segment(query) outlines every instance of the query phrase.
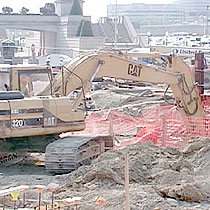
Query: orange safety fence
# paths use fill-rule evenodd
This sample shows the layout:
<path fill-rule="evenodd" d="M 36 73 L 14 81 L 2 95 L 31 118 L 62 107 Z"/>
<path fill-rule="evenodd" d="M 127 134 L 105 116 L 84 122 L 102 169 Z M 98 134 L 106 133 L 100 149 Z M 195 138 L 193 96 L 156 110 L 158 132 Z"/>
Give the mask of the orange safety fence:
<path fill-rule="evenodd" d="M 102 115 L 101 116 L 93 112 L 90 112 L 88 116 L 86 118 L 86 128 L 84 131 L 71 133 L 72 134 L 77 135 L 90 134 L 88 135 L 103 134 L 113 134 L 118 136 L 119 135 L 135 135 L 136 133 L 136 128 L 140 122 L 139 123 L 140 118 L 137 118 L 129 116 L 117 110 L 113 109 Z M 69 135 L 69 134 L 70 133 L 66 134 Z"/>
<path fill-rule="evenodd" d="M 195 137 L 210 137 L 210 100 L 204 102 L 205 114 L 206 114 L 205 118 L 183 118 L 174 106 L 170 105 L 166 106 L 157 106 L 150 109 L 141 116 L 137 117 L 133 117 L 119 111 L 120 110 L 113 109 L 102 115 L 101 116 L 95 113 L 89 113 L 86 119 L 86 128 L 83 132 L 68 133 L 71 135 L 89 135 L 106 134 L 110 134 L 116 136 L 126 136 L 127 140 L 120 143 L 114 148 L 119 148 L 123 147 L 127 145 L 134 144 L 138 142 L 152 141 L 156 145 L 166 147 L 179 147 L 185 144 L 190 138 Z"/>

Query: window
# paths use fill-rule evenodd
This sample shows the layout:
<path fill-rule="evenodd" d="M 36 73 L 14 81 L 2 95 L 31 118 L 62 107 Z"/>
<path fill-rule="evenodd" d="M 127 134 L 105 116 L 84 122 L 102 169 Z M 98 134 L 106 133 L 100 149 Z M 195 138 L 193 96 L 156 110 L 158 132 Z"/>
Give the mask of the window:
<path fill-rule="evenodd" d="M 18 71 L 19 77 L 19 90 L 23 93 L 25 97 L 29 97 L 36 96 L 48 85 L 50 84 L 51 77 L 51 73 L 49 70 L 45 69 L 41 70 L 41 69 L 33 70 L 22 70 Z"/>
<path fill-rule="evenodd" d="M 5 91 L 9 90 L 10 82 L 10 78 L 9 69 L 0 69 L 0 91 Z"/>

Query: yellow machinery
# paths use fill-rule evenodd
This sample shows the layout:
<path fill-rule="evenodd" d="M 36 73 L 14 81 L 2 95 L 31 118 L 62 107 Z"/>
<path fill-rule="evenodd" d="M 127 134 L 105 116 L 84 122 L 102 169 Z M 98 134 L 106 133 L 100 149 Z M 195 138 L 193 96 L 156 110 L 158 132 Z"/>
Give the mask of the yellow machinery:
<path fill-rule="evenodd" d="M 14 75 L 13 81 L 7 84 L 7 89 L 12 91 L 4 91 L 0 93 L 0 112 L 1 134 L 2 138 L 6 140 L 2 147 L 3 152 L 8 142 L 15 146 L 11 147 L 18 150 L 18 146 L 23 141 L 27 143 L 24 150 L 34 150 L 31 145 L 39 146 L 43 143 L 44 146 L 55 139 L 51 136 L 69 131 L 79 131 L 85 129 L 85 119 L 84 112 L 78 109 L 79 104 L 85 99 L 86 92 L 90 89 L 92 82 L 95 78 L 108 77 L 136 81 L 156 83 L 168 84 L 174 95 L 176 107 L 184 117 L 203 117 L 204 113 L 198 91 L 189 69 L 178 56 L 164 56 L 164 62 L 161 66 L 157 65 L 151 65 L 132 60 L 130 57 L 145 57 L 160 58 L 163 56 L 157 53 L 143 54 L 124 54 L 118 51 L 105 49 L 97 51 L 84 53 L 77 56 L 64 66 L 60 73 L 53 79 L 46 70 L 49 79 L 48 83 L 44 81 L 44 70 L 38 75 L 33 76 L 26 70 L 21 70 Z M 100 154 L 113 146 L 112 140 L 108 137 L 103 136 L 99 138 L 91 137 L 82 137 L 75 139 L 71 137 L 64 139 L 60 139 L 48 145 L 46 152 L 45 166 L 48 171 L 56 173 L 68 172 L 83 163 Z M 79 88 L 81 89 L 80 93 L 73 103 L 69 100 L 68 95 Z M 18 90 L 23 92 L 24 88 L 20 84 L 26 82 L 29 90 L 25 94 L 25 98 Z M 17 88 L 12 88 L 15 83 Z"/>

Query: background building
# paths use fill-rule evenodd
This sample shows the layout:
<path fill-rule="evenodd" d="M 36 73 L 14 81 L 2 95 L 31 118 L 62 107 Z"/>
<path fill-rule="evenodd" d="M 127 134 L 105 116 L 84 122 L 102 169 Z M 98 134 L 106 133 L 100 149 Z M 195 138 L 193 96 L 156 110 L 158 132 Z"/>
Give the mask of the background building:
<path fill-rule="evenodd" d="M 0 13 L 0 31 L 6 31 L 8 36 L 6 37 L 15 42 L 17 48 L 17 52 L 15 52 L 15 57 L 24 57 L 24 60 L 33 55 L 34 57 L 45 56 L 51 54 L 60 54 L 72 57 L 82 51 L 93 50 L 107 46 L 113 46 L 119 49 L 130 49 L 134 47 L 139 47 L 140 42 L 130 21 L 129 18 L 124 17 L 110 18 L 102 18 L 98 23 L 94 24 L 91 21 L 91 16 L 83 16 L 83 0 L 56 0 L 55 3 L 46 3 L 45 6 L 40 8 L 40 14 L 24 13 Z"/>
<path fill-rule="evenodd" d="M 170 4 L 145 4 L 141 3 L 129 4 L 121 4 L 117 5 L 113 4 L 108 5 L 107 12 L 107 17 L 113 17 L 117 15 L 125 15 L 129 17 L 135 29 L 139 30 L 142 25 L 165 25 L 190 23 L 199 22 L 205 24 L 207 19 L 206 17 L 210 11 L 207 10 L 209 5 L 210 9 L 210 4 L 209 0 L 198 0 L 200 1 L 192 0 L 177 0 Z"/>

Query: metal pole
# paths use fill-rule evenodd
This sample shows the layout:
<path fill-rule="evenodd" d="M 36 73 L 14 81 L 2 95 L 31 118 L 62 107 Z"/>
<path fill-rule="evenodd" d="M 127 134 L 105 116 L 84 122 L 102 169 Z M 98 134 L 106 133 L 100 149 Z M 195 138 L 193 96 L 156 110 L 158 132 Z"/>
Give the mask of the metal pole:
<path fill-rule="evenodd" d="M 41 208 L 41 192 L 39 192 L 39 204 L 38 209 L 40 210 Z"/>
<path fill-rule="evenodd" d="M 3 210 L 5 210 L 5 195 L 3 198 Z"/>
<path fill-rule="evenodd" d="M 14 210 L 16 209 L 16 199 L 14 202 Z"/>
<path fill-rule="evenodd" d="M 200 94 L 203 95 L 204 93 L 204 71 L 205 67 L 204 58 L 205 60 L 204 55 L 204 53 L 195 53 L 195 82 L 197 83 L 198 89 Z"/>
<path fill-rule="evenodd" d="M 208 35 L 208 11 L 209 13 L 208 9 L 209 11 L 209 6 L 207 6 L 206 20 L 206 35 Z"/>
<path fill-rule="evenodd" d="M 125 210 L 130 210 L 129 195 L 129 169 L 128 160 L 128 156 L 127 152 L 124 156 L 124 160 L 125 164 L 124 166 L 126 167 L 124 169 L 125 173 Z"/>
<path fill-rule="evenodd" d="M 45 55 L 45 46 L 46 48 L 45 44 L 46 46 L 45 41 L 46 41 L 45 38 L 45 32 L 43 30 L 42 34 L 43 32 L 43 55 Z"/>
<path fill-rule="evenodd" d="M 42 52 L 43 42 L 43 34 L 41 30 L 40 32 L 40 43 L 39 56 L 42 56 Z"/>
<path fill-rule="evenodd" d="M 116 1 L 116 8 L 115 21 L 115 48 L 117 48 L 117 14 L 118 16 L 117 11 L 117 0 Z"/>
<path fill-rule="evenodd" d="M 54 204 L 54 192 L 52 192 L 52 201 L 51 206 L 53 210 Z"/>
<path fill-rule="evenodd" d="M 25 206 L 25 193 L 23 193 L 23 209 Z"/>

